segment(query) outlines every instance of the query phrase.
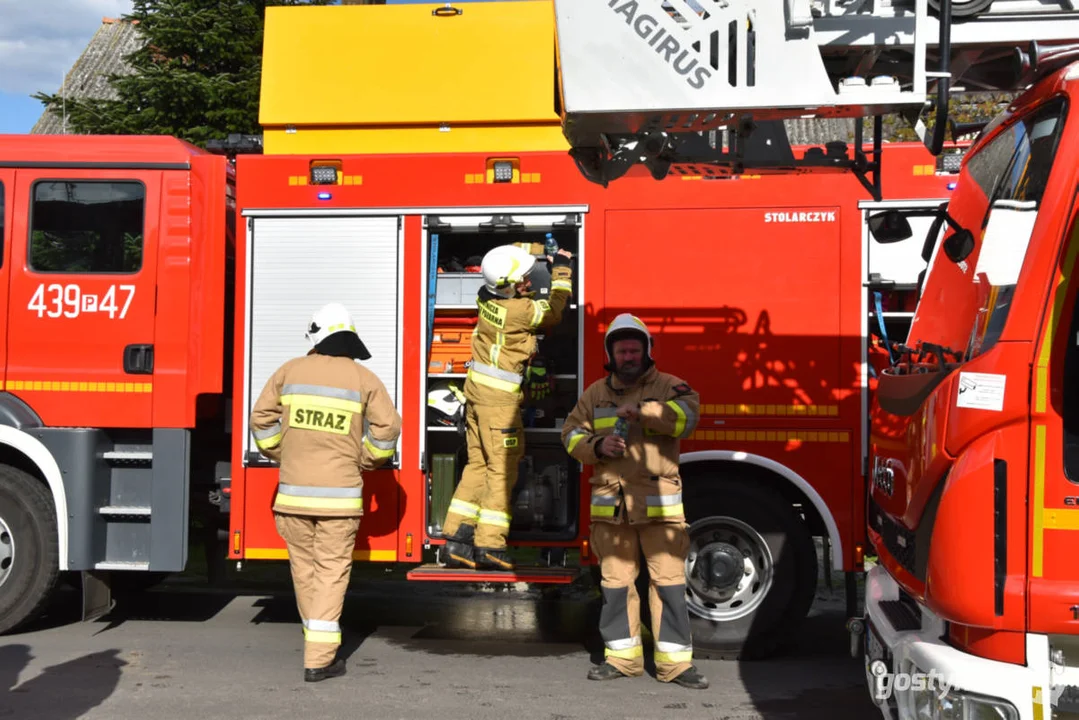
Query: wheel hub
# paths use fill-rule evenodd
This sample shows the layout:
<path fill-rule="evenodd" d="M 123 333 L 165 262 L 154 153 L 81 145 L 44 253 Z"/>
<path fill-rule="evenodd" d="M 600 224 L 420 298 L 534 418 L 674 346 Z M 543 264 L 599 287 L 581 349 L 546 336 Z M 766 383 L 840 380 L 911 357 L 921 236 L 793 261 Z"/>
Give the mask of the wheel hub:
<path fill-rule="evenodd" d="M 15 546 L 14 539 L 9 527 L 2 516 L 0 519 L 0 587 L 4 584 L 11 574 L 15 557 Z"/>
<path fill-rule="evenodd" d="M 711 590 L 728 591 L 735 588 L 744 575 L 744 557 L 737 547 L 725 542 L 719 542 L 708 545 L 706 550 L 699 555 L 697 560 L 703 585 Z"/>
<path fill-rule="evenodd" d="M 689 528 L 690 548 L 686 561 L 686 592 L 688 609 L 693 615 L 717 622 L 734 620 L 753 613 L 773 586 L 774 566 L 771 551 L 761 535 L 751 526 L 736 518 L 724 516 L 712 516 L 695 521 Z"/>

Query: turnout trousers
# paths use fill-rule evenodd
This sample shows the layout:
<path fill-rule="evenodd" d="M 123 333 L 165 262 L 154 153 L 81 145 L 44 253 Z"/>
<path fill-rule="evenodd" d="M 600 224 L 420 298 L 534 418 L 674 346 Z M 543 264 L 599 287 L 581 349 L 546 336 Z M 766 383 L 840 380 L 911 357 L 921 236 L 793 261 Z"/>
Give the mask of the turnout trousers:
<path fill-rule="evenodd" d="M 455 535 L 462 524 L 475 527 L 474 544 L 477 548 L 504 549 L 511 522 L 511 505 L 512 492 L 517 480 L 519 463 L 524 451 L 524 432 L 519 405 L 483 405 L 470 402 L 465 405 L 468 461 L 450 504 L 443 532 L 447 536 Z"/>
<path fill-rule="evenodd" d="M 692 666 L 692 640 L 685 594 L 685 561 L 690 545 L 684 523 L 660 523 L 618 524 L 594 522 L 591 529 L 592 548 L 600 561 L 602 604 L 599 628 L 605 647 L 605 661 L 627 676 L 640 676 L 644 670 L 639 611 L 640 600 L 635 585 L 639 569 L 639 553 L 643 550 L 650 576 L 649 598 L 657 680 L 669 682 Z"/>
<path fill-rule="evenodd" d="M 352 554 L 361 517 L 312 517 L 275 513 L 276 528 L 287 545 L 290 569 L 298 608 L 304 631 L 304 668 L 311 669 L 326 667 L 332 663 L 341 644 L 340 617 L 353 563 Z"/>

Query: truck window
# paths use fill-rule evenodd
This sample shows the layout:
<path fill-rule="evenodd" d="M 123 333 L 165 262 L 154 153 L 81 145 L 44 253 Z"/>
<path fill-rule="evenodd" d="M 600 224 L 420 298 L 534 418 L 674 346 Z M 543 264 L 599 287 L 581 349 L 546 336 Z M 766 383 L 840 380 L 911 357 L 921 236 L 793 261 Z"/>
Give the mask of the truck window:
<path fill-rule="evenodd" d="M 1001 178 L 1004 174 L 1014 153 L 1022 123 L 1016 123 L 1005 130 L 986 146 L 971 157 L 968 166 L 969 173 L 988 199 L 992 198 Z"/>
<path fill-rule="evenodd" d="M 34 183 L 31 210 L 29 260 L 30 268 L 37 272 L 70 273 L 134 273 L 140 270 L 142 261 L 145 189 L 142 183 L 134 181 L 86 181 L 44 180 Z"/>
<path fill-rule="evenodd" d="M 968 348 L 970 358 L 984 353 L 994 345 L 1003 330 L 1054 159 L 1063 127 L 1065 104 L 1062 98 L 1047 103 L 1012 125 L 975 157 L 971 157 L 972 174 L 983 189 L 991 188 L 987 193 L 989 201 L 982 227 L 984 233 L 974 276 L 981 299 Z"/>

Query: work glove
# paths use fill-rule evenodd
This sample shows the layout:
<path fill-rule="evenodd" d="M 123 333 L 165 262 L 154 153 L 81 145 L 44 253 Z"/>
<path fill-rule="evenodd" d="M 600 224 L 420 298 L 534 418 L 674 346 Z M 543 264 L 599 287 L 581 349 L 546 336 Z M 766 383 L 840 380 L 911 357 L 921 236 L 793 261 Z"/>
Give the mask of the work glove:
<path fill-rule="evenodd" d="M 530 401 L 541 401 L 552 395 L 554 383 L 546 368 L 545 361 L 541 358 L 534 358 L 528 367 L 526 374 L 526 390 Z"/>

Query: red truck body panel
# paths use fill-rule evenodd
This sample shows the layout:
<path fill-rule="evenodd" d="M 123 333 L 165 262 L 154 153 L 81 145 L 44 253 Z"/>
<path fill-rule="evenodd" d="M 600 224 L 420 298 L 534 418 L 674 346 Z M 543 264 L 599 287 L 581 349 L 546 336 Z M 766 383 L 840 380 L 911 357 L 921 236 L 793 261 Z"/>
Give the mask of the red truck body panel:
<path fill-rule="evenodd" d="M 682 444 L 683 453 L 745 453 L 781 464 L 820 495 L 842 538 L 846 569 L 861 562 L 855 547 L 864 537 L 864 485 L 861 473 L 865 391 L 861 374 L 866 305 L 863 287 L 863 216 L 857 204 L 869 196 L 853 175 L 834 174 L 751 177 L 713 182 L 692 178 L 624 178 L 606 189 L 585 180 L 564 153 L 519 153 L 521 183 L 493 184 L 485 180 L 488 156 L 482 154 L 337 156 L 348 185 L 310 186 L 308 180 L 312 156 L 238 156 L 238 212 L 274 212 L 369 208 L 403 216 L 401 410 L 403 421 L 400 468 L 365 475 L 365 515 L 357 542 L 357 559 L 419 563 L 421 544 L 428 539 L 424 519 L 426 487 L 418 450 L 426 423 L 419 412 L 424 384 L 423 216 L 430 211 L 469 213 L 469 209 L 585 206 L 579 279 L 583 295 L 583 386 L 603 376 L 602 335 L 608 321 L 623 310 L 640 314 L 655 334 L 658 367 L 683 377 L 701 394 L 701 421 L 693 437 Z M 231 559 L 286 557 L 270 512 L 276 470 L 244 467 L 244 333 L 245 276 L 238 271 L 236 292 Z M 934 159 L 918 144 L 899 144 L 886 148 L 883 183 L 891 199 L 947 199 L 951 177 L 934 174 Z M 582 517 L 577 538 L 568 545 L 582 545 L 587 537 L 587 519 Z M 237 268 L 245 267 L 247 247 L 238 243 Z M 582 507 L 587 507 L 587 483 L 581 483 Z M 362 327 L 364 308 L 353 309 Z"/>

